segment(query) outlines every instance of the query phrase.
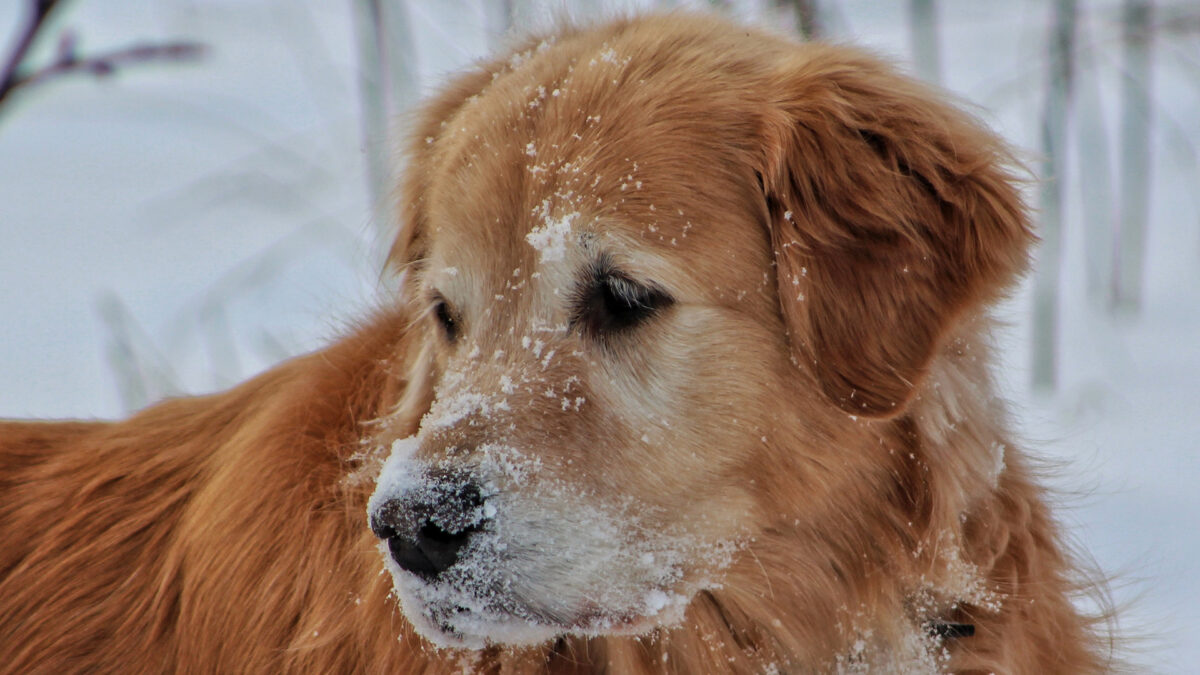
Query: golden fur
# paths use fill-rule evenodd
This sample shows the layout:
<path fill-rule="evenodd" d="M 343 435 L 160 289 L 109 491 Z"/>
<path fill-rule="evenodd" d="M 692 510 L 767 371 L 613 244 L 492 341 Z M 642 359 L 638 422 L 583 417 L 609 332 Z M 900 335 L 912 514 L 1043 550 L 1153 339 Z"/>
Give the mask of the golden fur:
<path fill-rule="evenodd" d="M 405 287 L 401 298 L 324 351 L 293 360 L 224 394 L 163 402 L 119 423 L 0 423 L 0 670 L 7 672 L 600 672 L 822 672 L 1083 673 L 1110 667 L 1092 622 L 1073 607 L 1074 566 L 990 384 L 986 309 L 1024 269 L 1033 236 L 1000 142 L 934 93 L 855 49 L 789 41 L 706 17 L 669 14 L 562 31 L 460 75 L 423 107 L 414 130 L 401 198 L 403 224 L 390 258 Z M 533 486 L 564 485 L 585 506 L 633 502 L 642 516 L 628 546 L 667 532 L 729 554 L 684 560 L 667 592 L 687 595 L 686 610 L 663 626 L 649 613 L 582 635 L 564 618 L 562 637 L 531 646 L 437 649 L 417 635 L 396 602 L 365 516 L 374 476 L 393 441 L 417 434 L 415 461 L 479 467 L 475 449 L 500 444 L 537 461 Z M 600 254 L 624 272 L 669 291 L 672 302 L 632 329 L 611 335 L 579 327 L 576 286 Z M 973 624 L 973 637 L 934 638 L 928 628 L 939 621 Z M 520 514 L 535 487 L 512 481 L 503 507 Z M 431 305 L 444 300 L 458 336 L 448 340 Z M 455 402 L 497 400 L 502 404 L 448 414 Z M 605 580 L 571 572 L 584 587 Z M 550 498 L 550 510 L 579 506 Z"/>

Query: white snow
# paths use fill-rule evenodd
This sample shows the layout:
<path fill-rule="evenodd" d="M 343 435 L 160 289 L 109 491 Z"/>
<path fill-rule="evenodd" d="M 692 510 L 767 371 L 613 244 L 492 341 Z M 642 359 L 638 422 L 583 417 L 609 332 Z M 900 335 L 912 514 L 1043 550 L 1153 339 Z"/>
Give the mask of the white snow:
<path fill-rule="evenodd" d="M 543 263 L 563 260 L 566 254 L 568 239 L 571 233 L 573 223 L 579 218 L 579 213 L 571 212 L 556 218 L 546 216 L 543 222 L 532 230 L 526 236 L 526 241 L 539 253 L 539 260 Z"/>
<path fill-rule="evenodd" d="M 497 411 L 508 410 L 509 405 L 506 399 L 468 389 L 464 389 L 445 396 L 439 396 L 434 402 L 430 410 L 422 419 L 422 428 L 433 430 L 449 428 L 465 419 L 477 414 L 485 418 Z"/>
<path fill-rule="evenodd" d="M 419 442 L 415 436 L 394 441 L 390 447 L 385 461 L 376 481 L 376 487 L 368 501 L 368 513 L 375 512 L 390 498 L 417 488 L 416 474 L 413 470 L 412 457 L 419 447 Z"/>
<path fill-rule="evenodd" d="M 481 648 L 490 643 L 537 644 L 565 632 L 583 635 L 644 632 L 654 626 L 679 622 L 691 596 L 705 584 L 704 578 L 684 583 L 680 571 L 683 561 L 705 561 L 714 572 L 730 562 L 733 545 L 722 542 L 704 542 L 685 534 L 643 527 L 640 523 L 647 509 L 635 503 L 605 503 L 592 495 L 585 499 L 577 485 L 557 476 L 541 459 L 506 444 L 484 443 L 473 454 L 472 474 L 481 483 L 488 526 L 473 535 L 456 563 L 431 584 L 397 567 L 383 543 L 379 550 L 405 612 L 419 632 L 438 646 Z M 463 468 L 447 460 L 431 467 L 412 457 L 420 441 L 412 437 L 393 444 L 368 508 L 376 509 L 391 497 L 437 493 L 431 468 Z M 643 617 L 630 625 L 628 616 Z"/>
<path fill-rule="evenodd" d="M 65 7 L 64 21 L 78 30 L 88 51 L 180 36 L 209 43 L 212 56 L 198 65 L 132 68 L 111 80 L 67 79 L 21 96 L 0 122 L 0 295 L 4 332 L 0 351 L 0 416 L 116 416 L 126 411 L 114 384 L 112 337 L 99 318 L 100 298 L 110 294 L 126 307 L 130 338 L 145 367 L 182 391 L 200 393 L 228 386 L 288 356 L 316 348 L 341 331 L 340 322 L 369 312 L 376 289 L 379 249 L 365 188 L 351 4 L 272 0 L 110 0 Z M 1154 177 L 1144 312 L 1119 322 L 1094 309 L 1084 294 L 1082 244 L 1091 231 L 1081 219 L 1080 196 L 1072 186 L 1065 262 L 1060 387 L 1055 395 L 1029 394 L 1029 296 L 1019 292 L 1002 314 L 1014 326 L 1001 336 L 999 372 L 1026 440 L 1017 445 L 1064 464 L 1055 479 L 1066 507 L 1057 511 L 1103 568 L 1117 574 L 1118 601 L 1141 596 L 1122 621 L 1161 638 L 1146 647 L 1156 672 L 1188 672 L 1200 659 L 1200 596 L 1200 446 L 1196 413 L 1200 392 L 1200 213 L 1194 152 L 1200 133 L 1200 96 L 1187 60 L 1196 60 L 1194 43 L 1165 31 L 1155 75 Z M 941 2 L 944 84 L 1016 145 L 1036 154 L 1044 29 L 1050 2 Z M 419 82 L 425 92 L 488 50 L 481 0 L 459 3 L 410 3 Z M 861 43 L 902 60 L 910 52 L 903 4 L 842 0 L 829 18 L 839 40 Z M 1083 3 L 1092 16 L 1090 45 L 1109 63 L 1099 96 L 1114 127 L 1113 74 L 1120 59 L 1113 33 L 1119 2 Z M 563 255 L 573 223 L 546 218 L 531 243 L 550 258 Z M 0 28 L 10 37 L 25 2 L 0 3 Z M 768 18 L 767 3 L 743 0 L 733 10 L 750 18 Z"/>

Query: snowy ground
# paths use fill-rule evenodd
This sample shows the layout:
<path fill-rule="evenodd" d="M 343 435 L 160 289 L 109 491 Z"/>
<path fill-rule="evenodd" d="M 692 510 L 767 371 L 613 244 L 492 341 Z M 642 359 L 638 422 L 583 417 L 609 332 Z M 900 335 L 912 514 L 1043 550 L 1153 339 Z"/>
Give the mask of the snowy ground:
<path fill-rule="evenodd" d="M 4 416 L 117 416 L 140 394 L 119 386 L 118 370 L 136 368 L 150 383 L 145 395 L 216 390 L 290 355 L 316 347 L 375 301 L 377 248 L 365 186 L 350 2 L 325 3 L 284 0 L 79 0 L 59 20 L 79 29 L 85 50 L 112 48 L 140 40 L 197 39 L 211 46 L 211 55 L 201 64 L 139 67 L 111 81 L 65 80 L 28 94 L 0 117 L 0 414 Z M 1200 583 L 1196 575 L 1200 553 L 1200 215 L 1200 175 L 1196 163 L 1200 119 L 1200 34 L 1172 38 L 1154 75 L 1158 111 L 1145 309 L 1140 317 L 1116 322 L 1093 308 L 1084 293 L 1080 199 L 1074 189 L 1064 277 L 1061 386 L 1057 395 L 1040 397 L 1029 393 L 1029 297 L 1024 291 L 1003 309 L 1012 326 L 1004 337 L 1001 373 L 1031 448 L 1065 464 L 1055 481 L 1071 508 L 1066 518 L 1104 569 L 1117 574 L 1118 599 L 1140 597 L 1127 619 L 1156 639 L 1145 647 L 1156 672 L 1190 672 L 1200 663 Z M 1035 149 L 1047 2 L 942 2 L 945 82 L 1016 145 Z M 479 3 L 464 2 L 412 3 L 419 71 L 424 89 L 487 49 Z M 837 35 L 906 59 L 909 52 L 903 3 L 844 0 L 829 19 Z M 1095 12 L 1085 42 L 1103 70 L 1098 100 L 1110 107 L 1119 53 L 1110 3 L 1081 3 Z M 0 29 L 7 38 L 22 2 L 0 4 Z"/>

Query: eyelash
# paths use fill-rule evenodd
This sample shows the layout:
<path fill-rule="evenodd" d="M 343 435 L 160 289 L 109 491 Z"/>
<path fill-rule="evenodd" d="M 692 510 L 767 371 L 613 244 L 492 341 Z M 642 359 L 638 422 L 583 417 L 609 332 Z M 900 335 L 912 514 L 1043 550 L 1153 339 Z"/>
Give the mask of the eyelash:
<path fill-rule="evenodd" d="M 635 281 L 602 263 L 593 275 L 590 283 L 582 286 L 575 300 L 575 309 L 571 321 L 572 325 L 580 328 L 588 336 L 599 339 L 628 331 L 647 321 L 661 310 L 671 305 L 674 301 L 668 293 L 654 285 L 646 285 Z"/>
<path fill-rule="evenodd" d="M 601 339 L 628 331 L 647 321 L 660 311 L 674 303 L 674 299 L 665 291 L 655 285 L 642 284 L 611 268 L 608 263 L 602 261 L 591 276 L 591 282 L 580 287 L 573 304 L 574 308 L 570 322 L 572 327 L 577 327 L 586 335 L 595 339 Z M 447 301 L 439 295 L 433 300 L 433 314 L 447 342 L 452 344 L 456 342 L 460 332 L 460 325 Z"/>

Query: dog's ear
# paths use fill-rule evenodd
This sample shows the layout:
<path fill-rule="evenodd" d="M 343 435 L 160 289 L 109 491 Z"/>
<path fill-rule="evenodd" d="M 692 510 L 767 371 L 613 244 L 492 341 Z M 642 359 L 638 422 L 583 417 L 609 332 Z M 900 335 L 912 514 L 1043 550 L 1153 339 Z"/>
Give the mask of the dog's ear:
<path fill-rule="evenodd" d="M 902 411 L 924 376 L 940 342 L 959 317 L 1000 295 L 1025 267 L 1033 236 L 1002 144 L 970 118 L 941 101 L 935 92 L 897 73 L 872 58 L 844 48 L 810 45 L 798 48 L 795 62 L 782 67 L 763 122 L 763 157 L 759 176 L 767 201 L 782 311 L 798 366 L 811 368 L 825 394 L 841 408 L 856 414 L 886 418 Z"/>

